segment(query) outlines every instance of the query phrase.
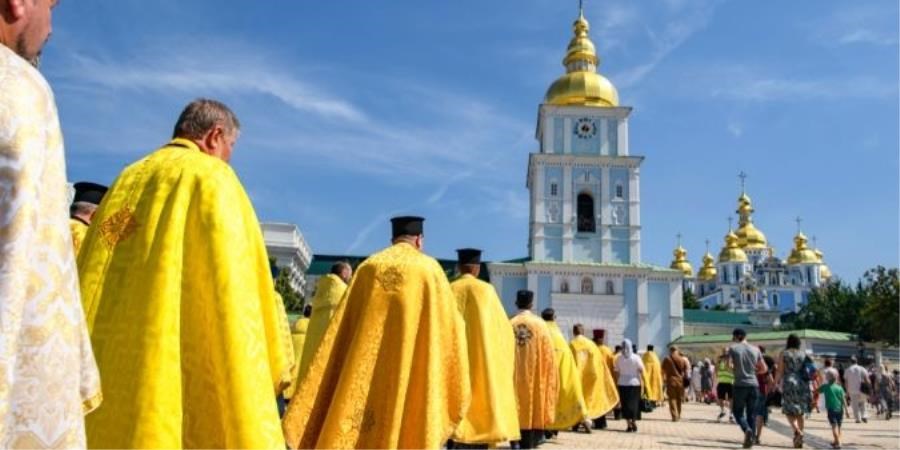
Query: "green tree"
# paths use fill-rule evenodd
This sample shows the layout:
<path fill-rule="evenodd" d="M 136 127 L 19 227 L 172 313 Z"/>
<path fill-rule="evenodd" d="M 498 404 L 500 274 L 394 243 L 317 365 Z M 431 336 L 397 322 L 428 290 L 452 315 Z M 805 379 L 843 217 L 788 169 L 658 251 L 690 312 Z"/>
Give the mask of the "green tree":
<path fill-rule="evenodd" d="M 878 266 L 865 272 L 859 287 L 859 295 L 865 299 L 865 305 L 862 309 L 862 321 L 868 336 L 872 340 L 885 342 L 896 346 L 900 340 L 900 313 L 900 279 L 897 268 L 889 269 L 882 266 Z"/>
<path fill-rule="evenodd" d="M 275 280 L 275 289 L 282 297 L 285 308 L 288 311 L 297 313 L 302 312 L 305 302 L 303 296 L 292 287 L 290 281 L 290 270 L 278 269 L 278 274 Z"/>
<path fill-rule="evenodd" d="M 683 292 L 683 309 L 700 309 L 701 306 L 695 294 L 690 289 L 684 289 Z"/>
<path fill-rule="evenodd" d="M 865 305 L 865 298 L 840 280 L 836 280 L 811 291 L 807 301 L 801 308 L 792 325 L 796 329 L 814 329 L 852 333 L 867 337 L 860 312 Z"/>

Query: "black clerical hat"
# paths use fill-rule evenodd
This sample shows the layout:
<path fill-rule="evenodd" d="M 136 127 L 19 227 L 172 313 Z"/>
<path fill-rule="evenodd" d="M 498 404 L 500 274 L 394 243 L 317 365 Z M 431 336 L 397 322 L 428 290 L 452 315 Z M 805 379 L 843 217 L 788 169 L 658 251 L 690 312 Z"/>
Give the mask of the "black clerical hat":
<path fill-rule="evenodd" d="M 481 264 L 481 255 L 482 251 L 480 249 L 468 248 L 464 248 L 462 249 L 457 249 L 458 257 L 458 262 L 460 265 L 469 264 Z"/>
<path fill-rule="evenodd" d="M 75 190 L 75 194 L 73 199 L 73 203 L 78 202 L 84 202 L 99 205 L 104 195 L 108 189 L 106 186 L 90 182 L 78 182 L 73 185 Z"/>
<path fill-rule="evenodd" d="M 415 236 L 423 234 L 423 223 L 425 219 L 423 217 L 413 216 L 399 216 L 390 219 L 392 226 L 392 238 L 396 238 L 400 236 L 407 235 Z"/>
<path fill-rule="evenodd" d="M 518 290 L 517 293 L 516 306 L 520 308 L 526 308 L 533 304 L 533 292 L 529 290 Z"/>

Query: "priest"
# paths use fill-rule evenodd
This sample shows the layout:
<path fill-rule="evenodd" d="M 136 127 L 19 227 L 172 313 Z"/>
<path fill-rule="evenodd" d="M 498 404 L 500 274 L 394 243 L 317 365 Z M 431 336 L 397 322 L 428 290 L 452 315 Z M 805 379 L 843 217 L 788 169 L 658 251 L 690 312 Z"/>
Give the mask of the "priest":
<path fill-rule="evenodd" d="M 465 323 L 470 383 L 472 391 L 472 400 L 468 413 L 453 435 L 453 447 L 458 448 L 487 448 L 506 441 L 516 441 L 520 439 L 518 417 L 512 412 L 516 410 L 516 398 L 513 384 L 515 340 L 510 323 L 493 286 L 478 279 L 481 265 L 481 250 L 470 248 L 458 249 L 458 270 L 461 276 L 450 285 Z"/>
<path fill-rule="evenodd" d="M 613 409 L 619 401 L 616 384 L 608 367 L 606 358 L 593 341 L 584 336 L 584 327 L 580 323 L 573 326 L 573 338 L 570 343 L 570 347 L 580 371 L 585 400 L 588 410 L 588 414 L 591 419 L 598 419 L 603 417 Z M 596 422 L 599 426 L 601 421 L 596 421 Z"/>
<path fill-rule="evenodd" d="M 642 355 L 642 359 L 645 369 L 643 373 L 644 391 L 646 398 L 658 406 L 663 400 L 663 388 L 661 362 L 655 352 L 653 344 L 646 347 L 646 352 Z"/>
<path fill-rule="evenodd" d="M 534 307 L 533 292 L 528 290 L 518 290 L 516 304 L 519 311 L 511 320 L 512 326 L 516 341 L 514 382 L 518 404 L 518 413 L 521 438 L 520 448 L 525 449 L 536 448 L 545 431 L 554 423 L 559 384 L 558 371 L 555 364 L 553 342 L 549 329 L 542 319 L 530 311 Z"/>
<path fill-rule="evenodd" d="M 276 296 L 260 225 L 247 195 L 228 162 L 239 134 L 239 121 L 227 106 L 215 100 L 199 99 L 188 104 L 178 119 L 171 142 L 123 170 L 107 193 L 86 236 L 79 257 L 83 305 L 105 391 L 104 404 L 86 420 L 89 448 L 201 447 L 206 448 L 284 448 L 276 400 L 291 376 L 282 333 L 284 306 Z"/>
<path fill-rule="evenodd" d="M 329 323 L 337 306 L 343 297 L 352 274 L 352 269 L 349 263 L 341 261 L 332 265 L 330 273 L 323 276 L 317 281 L 314 297 L 310 303 L 312 309 L 309 320 L 307 334 L 303 344 L 302 352 L 298 370 L 294 379 L 297 384 L 304 378 L 320 344 Z"/>
<path fill-rule="evenodd" d="M 51 30 L 51 11 L 56 1 L 0 1 L 0 448 L 81 448 L 85 447 L 84 414 L 93 410 L 101 403 L 100 382 L 80 303 L 77 272 L 66 210 L 69 203 L 66 182 L 65 150 L 53 92 L 37 68 L 37 60 Z"/>
<path fill-rule="evenodd" d="M 86 233 L 96 210 L 108 188 L 106 186 L 95 183 L 87 182 L 78 182 L 73 185 L 75 192 L 72 203 L 70 207 L 70 227 L 75 255 L 77 256 Z"/>
<path fill-rule="evenodd" d="M 358 267 L 343 301 L 338 306 L 306 375 L 298 387 L 299 395 L 290 403 L 282 424 L 288 445 L 292 448 L 435 448 L 443 446 L 464 417 L 471 398 L 464 324 L 446 276 L 436 260 L 424 254 L 423 218 L 412 216 L 392 217 L 392 245 L 371 256 Z"/>
<path fill-rule="evenodd" d="M 588 419 L 588 411 L 584 400 L 581 376 L 570 348 L 555 319 L 555 309 L 547 308 L 542 311 L 542 318 L 546 323 L 553 339 L 555 364 L 558 369 L 559 385 L 557 401 L 555 412 L 555 420 L 548 429 L 556 431 L 567 430 L 571 428 L 581 428 L 590 434 L 592 425 Z"/>
<path fill-rule="evenodd" d="M 301 316 L 293 322 L 290 328 L 292 345 L 294 356 L 295 365 L 293 366 L 291 378 L 293 383 L 284 390 L 284 398 L 289 399 L 293 396 L 299 383 L 298 378 L 299 367 L 308 333 L 308 330 L 312 308 L 310 305 L 306 305 Z"/>

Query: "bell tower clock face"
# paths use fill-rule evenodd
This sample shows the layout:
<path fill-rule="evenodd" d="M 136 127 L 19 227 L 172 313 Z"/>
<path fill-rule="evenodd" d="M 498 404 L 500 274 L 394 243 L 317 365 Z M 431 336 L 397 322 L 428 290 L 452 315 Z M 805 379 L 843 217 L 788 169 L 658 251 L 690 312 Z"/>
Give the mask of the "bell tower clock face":
<path fill-rule="evenodd" d="M 578 138 L 585 139 L 590 139 L 596 135 L 597 128 L 595 123 L 592 119 L 588 118 L 580 118 L 576 120 L 574 130 L 575 134 Z"/>

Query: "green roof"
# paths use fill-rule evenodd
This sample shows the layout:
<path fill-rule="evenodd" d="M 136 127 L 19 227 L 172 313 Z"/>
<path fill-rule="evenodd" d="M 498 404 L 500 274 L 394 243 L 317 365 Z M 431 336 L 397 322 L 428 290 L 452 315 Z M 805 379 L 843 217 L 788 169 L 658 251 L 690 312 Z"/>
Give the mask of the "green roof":
<path fill-rule="evenodd" d="M 748 333 L 748 340 L 757 341 L 786 340 L 790 334 L 795 334 L 802 339 L 816 339 L 847 342 L 851 342 L 856 341 L 856 336 L 849 333 L 838 332 L 819 330 L 805 329 L 803 330 L 794 330 Z M 718 334 L 716 335 L 705 335 L 683 336 L 673 341 L 673 344 L 721 343 L 731 342 L 732 338 L 732 334 Z"/>
<path fill-rule="evenodd" d="M 748 313 L 742 313 L 723 311 L 718 311 L 695 309 L 684 309 L 684 322 L 689 323 L 719 324 L 726 325 L 747 325 L 751 324 Z"/>

